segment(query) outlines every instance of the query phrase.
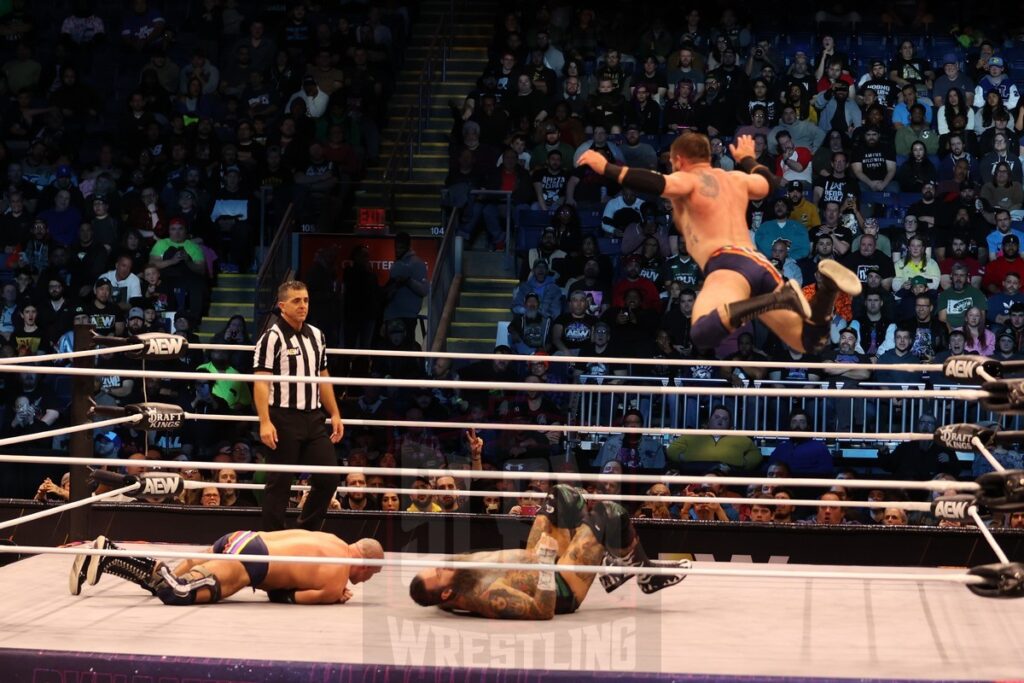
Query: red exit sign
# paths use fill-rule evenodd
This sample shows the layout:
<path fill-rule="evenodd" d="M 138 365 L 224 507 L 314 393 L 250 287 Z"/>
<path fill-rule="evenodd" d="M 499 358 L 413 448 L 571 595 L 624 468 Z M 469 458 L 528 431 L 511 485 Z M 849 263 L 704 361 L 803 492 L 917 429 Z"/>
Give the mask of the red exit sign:
<path fill-rule="evenodd" d="M 376 231 L 383 231 L 386 226 L 386 222 L 385 217 L 386 213 L 384 207 L 362 207 L 358 209 L 357 224 L 357 228 L 361 230 Z"/>

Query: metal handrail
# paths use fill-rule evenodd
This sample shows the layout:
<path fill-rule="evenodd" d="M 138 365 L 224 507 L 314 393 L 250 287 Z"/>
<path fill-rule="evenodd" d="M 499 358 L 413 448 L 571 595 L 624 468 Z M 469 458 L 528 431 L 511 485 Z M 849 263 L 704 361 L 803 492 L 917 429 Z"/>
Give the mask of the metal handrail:
<path fill-rule="evenodd" d="M 292 227 L 294 223 L 294 204 L 289 204 L 275 232 L 274 236 L 257 273 L 255 311 L 257 317 L 262 317 L 265 312 L 269 310 L 276 294 L 276 289 L 285 273 L 291 269 L 291 257 L 290 252 Z"/>
<path fill-rule="evenodd" d="M 410 178 L 415 156 L 421 146 L 424 126 L 430 121 L 432 90 L 434 74 L 439 62 L 442 83 L 447 79 L 447 63 L 451 41 L 453 41 L 455 4 L 453 0 L 448 11 L 439 19 L 424 59 L 424 63 L 417 86 L 416 100 L 406 108 L 402 124 L 394 140 L 390 156 L 385 164 L 382 179 L 382 200 L 390 216 L 394 216 L 396 205 L 397 183 L 401 180 L 406 181 Z"/>
<path fill-rule="evenodd" d="M 454 210 L 449 214 L 441 244 L 438 250 L 430 285 L 430 300 L 428 308 L 427 329 L 424 346 L 433 350 L 445 350 L 434 347 L 438 333 L 447 337 L 447 325 L 442 329 L 441 323 L 446 309 L 450 291 L 462 273 L 462 240 L 457 234 L 457 228 L 460 211 Z"/>

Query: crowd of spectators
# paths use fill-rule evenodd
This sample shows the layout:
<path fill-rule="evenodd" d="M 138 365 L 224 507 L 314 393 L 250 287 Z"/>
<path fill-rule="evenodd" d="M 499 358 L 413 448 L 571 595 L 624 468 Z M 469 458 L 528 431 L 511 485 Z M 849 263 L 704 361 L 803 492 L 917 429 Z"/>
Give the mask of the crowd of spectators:
<path fill-rule="evenodd" d="M 659 198 L 639 196 L 573 163 L 582 150 L 593 149 L 620 163 L 668 172 L 666 147 L 677 134 L 695 130 L 712 138 L 712 165 L 731 170 L 727 144 L 737 134 L 754 135 L 760 162 L 777 171 L 778 191 L 749 205 L 748 216 L 754 244 L 812 295 L 817 261 L 835 257 L 855 271 L 865 285 L 862 296 L 838 301 L 832 346 L 821 358 L 866 364 L 937 360 L 963 352 L 1015 359 L 1024 349 L 1024 295 L 1020 294 L 1018 222 L 1024 215 L 1018 128 L 1024 126 L 1024 113 L 1006 66 L 1012 43 L 967 32 L 941 43 L 907 23 L 908 40 L 883 38 L 863 52 L 849 27 L 816 37 L 813 46 L 795 47 L 786 32 L 754 27 L 731 9 L 706 8 L 623 31 L 621 14 L 555 3 L 502 14 L 490 50 L 490 63 L 465 101 L 456 102 L 446 203 L 460 212 L 459 232 L 472 239 L 482 227 L 491 248 L 507 246 L 502 202 L 471 192 L 480 188 L 511 195 L 521 280 L 512 297 L 508 342 L 495 351 L 535 354 L 534 362 L 477 361 L 457 368 L 447 359 L 379 358 L 363 370 L 375 378 L 522 382 L 522 390 L 352 390 L 341 403 L 344 418 L 442 422 L 437 428 L 349 427 L 338 460 L 352 465 L 475 468 L 473 451 L 459 430 L 443 427 L 450 420 L 523 424 L 524 430 L 483 430 L 479 466 L 483 469 L 657 473 L 671 471 L 792 473 L 847 478 L 824 443 L 810 436 L 767 445 L 742 437 L 612 436 L 593 451 L 579 451 L 563 431 L 525 428 L 566 423 L 575 407 L 571 384 L 584 374 L 621 384 L 625 377 L 724 379 L 740 387 L 749 379 L 906 381 L 900 373 L 848 370 L 843 376 L 815 375 L 802 364 L 817 358 L 790 349 L 756 324 L 712 352 L 700 352 L 690 340 L 690 315 L 703 278 L 672 225 L 671 207 Z M 348 485 L 423 488 L 418 496 L 351 494 L 338 498 L 342 508 L 534 513 L 536 499 L 466 498 L 451 492 L 467 485 L 450 477 L 402 482 L 387 477 L 351 475 Z M 694 505 L 638 504 L 637 516 L 709 520 L 798 521 L 804 512 L 756 504 L 758 497 L 796 496 L 796 491 L 772 487 L 742 492 L 713 485 L 684 489 L 710 499 Z M 908 442 L 871 463 L 909 478 L 956 477 L 981 469 L 925 442 Z M 242 462 L 252 458 L 251 434 L 236 435 L 249 452 L 236 453 L 237 443 L 211 448 L 221 438 L 196 423 L 175 434 L 153 434 L 150 447 L 178 457 Z M 149 394 L 212 412 L 248 413 L 245 385 L 220 381 L 187 387 L 153 386 Z M 821 506 L 813 522 L 928 523 L 890 510 Z M 387 322 L 376 345 L 383 350 L 419 349 L 406 320 Z M 632 366 L 627 362 L 548 363 L 547 354 L 665 359 L 664 366 Z M 651 427 L 643 403 L 606 406 L 618 425 Z M 700 407 L 702 426 L 727 430 L 734 424 L 733 410 L 711 402 Z M 109 432 L 111 453 L 141 452 L 139 434 Z M 792 404 L 784 416 L 793 432 L 808 431 L 813 417 Z M 735 359 L 731 368 L 670 365 L 674 359 Z M 211 368 L 244 370 L 245 358 L 226 354 L 208 359 Z M 140 387 L 114 381 L 107 392 L 122 402 Z M 761 360 L 786 360 L 791 367 L 771 373 L 748 364 Z M 319 111 L 315 92 L 290 102 L 305 112 Z M 751 498 L 749 506 L 718 505 L 711 499 L 728 495 Z M 821 499 L 854 496 L 838 481 Z M 531 384 L 566 384 L 564 393 L 538 392 Z M 916 429 L 934 429 L 936 417 L 918 413 Z M 604 491 L 646 493 L 611 481 Z M 1022 457 L 1012 448 L 997 455 L 1012 464 Z M 16 311 L 20 287 L 3 294 Z M 548 483 L 537 479 L 525 491 L 544 492 Z M 651 495 L 683 492 L 657 484 Z"/>
<path fill-rule="evenodd" d="M 270 237 L 290 203 L 295 205 L 298 229 L 336 229 L 364 168 L 380 156 L 380 134 L 413 16 L 402 3 L 241 2 L 210 0 L 184 2 L 83 0 L 36 4 L 15 0 L 0 7 L 0 127 L 0 162 L 6 168 L 0 202 L 0 358 L 72 351 L 75 324 L 91 324 L 99 335 L 122 337 L 149 331 L 175 332 L 191 339 L 209 309 L 209 291 L 220 273 L 254 272 L 262 225 Z M 248 385 L 237 382 L 135 381 L 115 375 L 118 368 L 139 368 L 136 362 L 114 356 L 103 359 L 113 375 L 96 380 L 94 399 L 99 406 L 122 405 L 144 400 L 170 401 L 200 412 L 241 412 L 252 404 Z M 66 379 L 27 373 L 0 377 L 0 436 L 29 434 L 68 423 L 71 386 Z M 153 436 L 149 445 L 164 452 L 208 459 L 216 454 L 220 438 L 240 438 L 251 452 L 248 434 L 202 429 L 185 437 Z M 246 371 L 251 367 L 251 352 L 188 354 L 175 370 Z M 96 434 L 96 450 L 113 456 L 145 452 L 144 434 L 112 429 Z M 250 320 L 236 314 L 215 335 L 215 342 L 251 345 Z"/>

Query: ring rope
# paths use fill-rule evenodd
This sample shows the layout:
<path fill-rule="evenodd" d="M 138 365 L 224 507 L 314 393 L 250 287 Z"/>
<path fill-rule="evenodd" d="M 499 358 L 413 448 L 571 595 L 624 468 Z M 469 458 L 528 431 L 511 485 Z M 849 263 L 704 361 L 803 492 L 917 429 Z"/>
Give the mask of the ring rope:
<path fill-rule="evenodd" d="M 814 507 L 834 506 L 856 508 L 897 508 L 910 511 L 931 512 L 931 505 L 925 502 L 911 501 L 822 501 L 814 499 L 774 499 L 717 497 L 657 495 L 621 494 L 605 494 L 581 492 L 581 496 L 586 500 L 638 502 L 702 503 L 711 500 L 716 504 L 783 506 L 788 505 Z M 361 492 L 375 494 L 390 492 L 402 495 L 418 495 L 468 497 L 531 498 L 544 499 L 548 494 L 541 492 L 492 491 L 471 489 L 459 489 L 455 490 L 376 487 L 337 486 L 336 491 L 342 493 L 352 493 Z M 184 488 L 190 490 L 214 487 L 219 489 L 236 490 L 262 490 L 266 487 L 262 484 L 204 482 L 184 479 Z M 308 485 L 292 485 L 291 490 L 307 491 L 312 488 Z"/>
<path fill-rule="evenodd" d="M 1001 563 L 1008 564 L 1010 560 L 985 524 L 979 513 L 976 505 L 971 505 L 968 509 L 968 514 L 971 516 L 982 535 Z"/>
<path fill-rule="evenodd" d="M 393 566 L 444 569 L 480 569 L 504 571 L 551 571 L 594 574 L 678 576 L 680 574 L 739 577 L 866 580 L 952 583 L 969 585 L 989 583 L 983 578 L 960 572 L 913 573 L 860 571 L 856 572 L 764 569 L 700 566 L 658 567 L 643 567 L 641 572 L 633 566 L 582 565 L 512 562 L 484 562 L 460 560 L 433 560 L 422 558 L 403 558 L 398 560 L 338 557 L 275 555 L 244 555 L 244 561 L 268 564 L 272 562 L 304 564 L 363 566 L 386 568 Z M 85 555 L 132 558 L 143 554 L 132 550 L 97 549 L 81 547 L 14 546 L 2 545 L 0 554 L 32 554 Z M 226 559 L 224 554 L 167 550 L 147 547 L 144 554 L 149 557 L 211 561 Z M 242 558 L 232 555 L 229 559 Z"/>
<path fill-rule="evenodd" d="M 369 349 L 339 349 L 327 349 L 326 354 L 365 357 L 385 357 L 433 359 L 437 358 L 483 360 L 498 360 L 535 362 L 623 364 L 690 367 L 698 366 L 721 367 L 753 367 L 777 369 L 791 369 L 794 363 L 782 361 L 737 361 L 721 360 L 628 358 L 550 355 L 528 355 L 516 354 L 440 352 Z M 808 369 L 837 370 L 864 369 L 872 371 L 942 372 L 943 364 L 908 363 L 887 365 L 850 363 L 806 362 L 799 365 Z M 222 350 L 235 351 L 256 349 L 251 345 L 240 345 L 205 343 L 190 343 L 188 348 L 200 350 Z"/>
<path fill-rule="evenodd" d="M 306 473 L 313 474 L 347 474 L 352 473 L 431 478 L 450 476 L 457 478 L 481 479 L 546 480 L 573 483 L 584 481 L 603 482 L 612 481 L 621 483 L 716 484 L 743 486 L 754 484 L 780 486 L 829 488 L 838 485 L 848 488 L 871 489 L 904 489 L 908 490 L 976 492 L 982 489 L 976 482 L 938 480 L 914 481 L 854 479 L 782 478 L 724 476 L 618 474 L 613 475 L 567 472 L 550 472 L 440 469 L 436 468 L 398 468 L 339 466 L 325 466 L 253 463 L 223 463 L 170 460 L 140 460 L 105 458 L 79 458 L 67 456 L 35 456 L 0 454 L 0 462 L 17 463 L 36 463 L 99 466 L 120 465 L 151 468 L 216 470 L 229 468 L 237 471 Z"/>
<path fill-rule="evenodd" d="M 100 494 L 96 494 L 90 497 L 70 502 L 40 511 L 8 520 L 0 523 L 0 530 L 17 526 L 32 521 L 54 515 L 63 513 L 70 510 L 100 502 L 106 499 L 133 492 L 142 486 L 138 481 L 129 485 Z"/>
<path fill-rule="evenodd" d="M 990 466 L 997 472 L 1003 472 L 1007 470 L 994 456 L 985 444 L 981 440 L 979 437 L 976 436 L 971 439 L 971 443 L 975 450 L 983 456 Z"/>
<path fill-rule="evenodd" d="M 145 348 L 145 344 L 131 344 L 129 345 L 79 351 L 34 355 L 0 359 L 0 365 L 9 365 L 26 364 L 68 360 L 87 357 L 107 356 L 112 354 L 138 351 Z"/>
<path fill-rule="evenodd" d="M 506 423 L 445 422 L 425 421 L 353 419 L 343 419 L 343 424 L 347 427 L 418 428 L 494 430 L 502 431 L 571 432 L 606 434 L 657 434 L 687 436 L 737 436 L 775 438 L 795 438 L 814 437 L 823 439 L 877 441 L 933 441 L 935 436 L 931 433 L 913 432 L 873 433 L 839 432 L 808 432 L 722 429 L 722 430 L 675 428 L 592 426 L 554 424 L 546 425 Z M 242 416 L 199 414 L 184 412 L 185 419 L 204 421 L 259 422 L 258 416 Z"/>
<path fill-rule="evenodd" d="M 208 381 L 221 379 L 237 382 L 274 382 L 304 384 L 324 384 L 361 387 L 372 386 L 403 388 L 432 388 L 487 392 L 495 390 L 524 392 L 525 382 L 478 382 L 447 380 L 428 380 L 303 376 L 279 376 L 268 374 L 235 374 L 211 372 L 178 372 L 123 369 L 73 368 L 42 366 L 33 366 L 32 373 L 97 377 L 118 376 L 132 378 L 146 378 Z M 755 396 L 769 397 L 820 398 L 881 398 L 926 399 L 940 398 L 973 401 L 989 398 L 992 393 L 981 389 L 930 390 L 905 390 L 897 392 L 888 390 L 836 389 L 786 389 L 759 387 Z M 529 385 L 531 391 L 558 393 L 641 393 L 659 395 L 701 396 L 709 394 L 725 397 L 753 397 L 749 388 L 724 387 L 719 388 L 648 385 L 605 384 L 556 384 L 536 383 Z M 0 365 L 0 372 L 25 372 L 22 368 Z"/>
<path fill-rule="evenodd" d="M 141 420 L 143 416 L 139 415 L 128 415 L 61 428 L 53 429 L 0 439 L 0 447 L 79 432 L 100 429 L 105 427 L 137 422 Z"/>

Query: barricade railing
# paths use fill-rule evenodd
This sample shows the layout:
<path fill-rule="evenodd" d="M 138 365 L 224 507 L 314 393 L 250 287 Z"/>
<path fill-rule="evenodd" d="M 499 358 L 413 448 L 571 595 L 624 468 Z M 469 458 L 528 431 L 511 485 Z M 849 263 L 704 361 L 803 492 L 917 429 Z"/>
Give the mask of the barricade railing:
<path fill-rule="evenodd" d="M 734 429 L 761 431 L 788 431 L 790 413 L 798 409 L 808 413 L 811 432 L 849 432 L 852 436 L 844 444 L 851 445 L 861 442 L 854 435 L 864 433 L 904 433 L 916 431 L 919 418 L 924 414 L 935 416 L 939 425 L 953 423 L 999 422 L 1004 429 L 1024 429 L 1024 417 L 1001 415 L 982 409 L 980 403 L 952 398 L 902 399 L 901 392 L 921 389 L 952 390 L 963 389 L 961 385 L 917 383 L 769 380 L 741 380 L 743 386 L 751 389 L 749 397 L 722 396 L 715 390 L 736 385 L 724 379 L 716 378 L 705 379 L 596 375 L 580 375 L 576 380 L 581 384 L 599 384 L 620 383 L 633 385 L 633 389 L 607 394 L 574 393 L 571 424 L 578 425 L 582 442 L 601 442 L 607 435 L 586 432 L 588 426 L 620 425 L 626 410 L 640 410 L 644 425 L 657 434 L 658 429 L 703 428 L 713 407 L 723 405 L 732 413 Z M 892 395 L 878 398 L 794 397 L 762 396 L 758 390 L 764 388 L 825 389 L 829 388 L 887 390 Z M 674 386 L 702 388 L 706 390 L 695 396 L 663 396 L 637 390 L 636 386 L 666 386 L 671 382 Z M 842 446 L 838 440 L 830 440 L 831 445 Z M 761 445 L 771 445 L 771 440 L 763 439 Z"/>

